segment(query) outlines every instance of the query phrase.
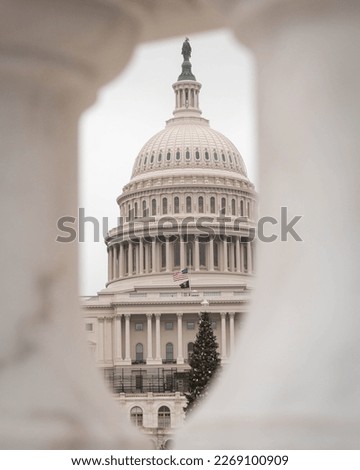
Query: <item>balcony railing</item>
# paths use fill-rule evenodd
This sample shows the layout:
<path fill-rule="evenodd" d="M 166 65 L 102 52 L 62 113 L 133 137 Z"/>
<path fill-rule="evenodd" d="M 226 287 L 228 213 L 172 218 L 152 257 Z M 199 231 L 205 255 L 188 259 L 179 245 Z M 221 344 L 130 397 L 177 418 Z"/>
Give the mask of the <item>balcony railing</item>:
<path fill-rule="evenodd" d="M 188 392 L 188 372 L 174 368 L 160 368 L 154 369 L 150 372 L 144 369 L 138 369 L 130 374 L 129 371 L 119 367 L 104 370 L 104 378 L 109 387 L 114 393 L 137 394 L 142 394 L 151 392 L 155 394 L 166 394 L 178 392 L 183 393 Z"/>

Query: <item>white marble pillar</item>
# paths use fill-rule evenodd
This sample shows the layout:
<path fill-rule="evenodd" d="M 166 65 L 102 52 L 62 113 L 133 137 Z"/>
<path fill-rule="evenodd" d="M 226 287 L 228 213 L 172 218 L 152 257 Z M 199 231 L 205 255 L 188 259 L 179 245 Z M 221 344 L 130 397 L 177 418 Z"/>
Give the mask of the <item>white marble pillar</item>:
<path fill-rule="evenodd" d="M 111 249 L 112 248 L 108 247 L 108 281 L 109 283 L 112 279 L 112 256 Z"/>
<path fill-rule="evenodd" d="M 166 242 L 166 272 L 171 272 L 171 256 L 170 249 L 171 247 L 170 242 L 170 238 L 168 237 L 165 238 Z"/>
<path fill-rule="evenodd" d="M 125 313 L 124 315 L 125 319 L 125 357 L 124 361 L 128 364 L 131 364 L 131 345 L 130 326 L 130 314 Z"/>
<path fill-rule="evenodd" d="M 177 364 L 184 364 L 183 349 L 183 319 L 183 314 L 181 313 L 177 313 L 177 360 Z"/>
<path fill-rule="evenodd" d="M 147 316 L 147 363 L 151 362 L 153 360 L 152 343 L 152 314 L 150 313 L 145 315 Z"/>
<path fill-rule="evenodd" d="M 149 253 L 150 247 L 149 243 L 145 242 L 145 269 L 144 271 L 145 273 L 149 273 L 150 272 L 149 267 Z"/>
<path fill-rule="evenodd" d="M 129 239 L 128 246 L 128 276 L 132 276 L 133 274 L 133 267 L 134 269 L 133 262 L 133 245 L 131 241 Z"/>
<path fill-rule="evenodd" d="M 247 252 L 247 268 L 248 266 L 247 272 L 250 274 L 252 274 L 253 269 L 252 268 L 252 246 L 251 242 L 247 242 L 246 246 Z"/>
<path fill-rule="evenodd" d="M 99 316 L 98 319 L 98 324 L 97 345 L 97 362 L 99 363 L 103 363 L 105 359 L 104 348 L 104 329 L 105 317 L 103 316 Z"/>
<path fill-rule="evenodd" d="M 157 271 L 157 267 L 158 265 L 156 253 L 157 249 L 157 240 L 155 236 L 153 239 L 152 237 L 151 251 L 152 249 L 152 273 L 156 273 Z"/>
<path fill-rule="evenodd" d="M 121 280 L 124 276 L 124 248 L 123 243 L 120 243 L 119 254 L 119 277 Z"/>
<path fill-rule="evenodd" d="M 234 322 L 235 316 L 235 312 L 229 312 L 229 323 L 230 343 L 230 353 L 231 357 L 233 356 L 235 349 L 235 327 Z"/>
<path fill-rule="evenodd" d="M 144 270 L 144 249 L 143 240 L 144 239 L 140 238 L 139 243 L 139 270 L 138 272 L 140 275 L 143 274 Z"/>
<path fill-rule="evenodd" d="M 197 272 L 198 272 L 200 268 L 199 257 L 199 238 L 200 237 L 196 236 L 194 238 L 194 262 L 193 260 L 194 267 L 194 271 Z"/>
<path fill-rule="evenodd" d="M 228 271 L 228 246 L 227 239 L 225 236 L 222 243 L 222 248 L 223 248 L 222 252 L 223 266 L 223 271 Z"/>
<path fill-rule="evenodd" d="M 241 251 L 240 238 L 238 237 L 236 237 L 236 243 L 235 247 L 236 253 L 236 270 L 238 273 L 242 272 L 241 263 Z"/>
<path fill-rule="evenodd" d="M 110 276 L 109 281 L 112 281 L 113 279 L 113 271 L 114 273 L 113 265 L 114 267 L 113 258 L 113 246 L 110 246 L 109 249 L 109 263 L 110 261 L 109 268 L 109 272 Z"/>
<path fill-rule="evenodd" d="M 209 262 L 209 271 L 214 271 L 214 240 L 212 236 L 210 236 L 208 247 L 208 251 L 209 257 L 208 256 Z"/>
<path fill-rule="evenodd" d="M 230 271 L 233 272 L 235 271 L 235 254 L 234 250 L 235 246 L 233 241 L 232 241 L 228 244 L 229 246 L 229 254 L 230 260 L 229 258 Z"/>
<path fill-rule="evenodd" d="M 112 246 L 113 254 L 113 264 L 112 262 L 113 270 L 113 274 L 112 278 L 113 280 L 117 279 L 118 262 L 117 251 L 117 246 L 115 245 Z"/>
<path fill-rule="evenodd" d="M 114 340 L 114 350 L 115 348 L 114 355 L 114 363 L 117 364 L 121 363 L 123 358 L 122 357 L 122 315 L 117 308 L 116 314 L 114 318 L 115 323 Z"/>
<path fill-rule="evenodd" d="M 112 365 L 114 362 L 114 354 L 113 331 L 113 316 L 111 315 L 106 315 L 104 323 L 104 360 L 106 364 L 108 364 Z"/>
<path fill-rule="evenodd" d="M 181 234 L 180 236 L 180 269 L 184 269 L 187 266 L 185 254 L 185 243 L 184 238 Z"/>
<path fill-rule="evenodd" d="M 155 337 L 156 345 L 155 356 L 155 360 L 160 363 L 161 363 L 161 348 L 160 329 L 160 320 L 161 314 L 157 313 L 155 315 L 156 322 L 155 329 Z"/>
<path fill-rule="evenodd" d="M 240 248 L 241 266 L 241 272 L 244 273 L 245 271 L 245 252 L 244 254 L 245 249 L 245 245 L 242 241 L 241 243 L 241 238 L 240 241 Z"/>
<path fill-rule="evenodd" d="M 285 225 L 296 216 L 304 216 L 294 227 L 303 242 L 297 241 L 288 232 L 286 241 L 278 240 L 272 243 L 259 243 L 257 247 L 257 283 L 253 302 L 240 336 L 233 362 L 207 402 L 183 431 L 177 447 L 188 449 L 220 448 L 267 449 L 357 449 L 360 441 L 360 317 L 359 313 L 360 219 L 359 203 L 360 145 L 360 64 L 359 60 L 360 28 L 360 2 L 356 0 L 259 0 L 255 2 L 234 2 L 227 12 L 238 37 L 255 53 L 257 77 L 259 116 L 259 170 L 261 193 L 260 216 L 281 217 L 281 207 L 288 207 Z"/>
<path fill-rule="evenodd" d="M 225 311 L 220 313 L 221 321 L 221 360 L 223 361 L 227 359 L 227 342 L 226 323 L 226 315 Z"/>

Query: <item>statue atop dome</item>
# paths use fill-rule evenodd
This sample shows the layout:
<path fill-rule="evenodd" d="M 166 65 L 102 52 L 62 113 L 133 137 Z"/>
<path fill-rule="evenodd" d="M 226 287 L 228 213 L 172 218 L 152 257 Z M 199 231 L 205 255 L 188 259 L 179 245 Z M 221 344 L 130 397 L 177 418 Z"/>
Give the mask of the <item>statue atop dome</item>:
<path fill-rule="evenodd" d="M 184 59 L 184 61 L 189 61 L 189 60 L 191 56 L 191 52 L 192 50 L 189 42 L 189 38 L 187 37 L 186 37 L 182 47 L 182 51 L 181 54 L 183 55 Z"/>
<path fill-rule="evenodd" d="M 195 77 L 192 73 L 191 68 L 192 66 L 190 60 L 192 49 L 189 42 L 189 39 L 190 38 L 186 37 L 184 42 L 183 42 L 181 55 L 182 54 L 184 59 L 182 65 L 182 72 L 180 76 L 178 77 L 178 81 L 187 80 L 192 80 L 196 81 Z"/>

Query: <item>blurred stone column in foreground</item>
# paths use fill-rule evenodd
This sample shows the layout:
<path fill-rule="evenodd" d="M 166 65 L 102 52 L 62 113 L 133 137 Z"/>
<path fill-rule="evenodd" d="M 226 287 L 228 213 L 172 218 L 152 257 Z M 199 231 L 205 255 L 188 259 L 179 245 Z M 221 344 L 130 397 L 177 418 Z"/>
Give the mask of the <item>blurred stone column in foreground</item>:
<path fill-rule="evenodd" d="M 273 243 L 258 243 L 258 283 L 252 308 L 239 337 L 233 362 L 207 402 L 190 421 L 178 438 L 177 448 L 258 449 L 357 449 L 360 441 L 360 324 L 359 303 L 360 230 L 359 189 L 360 161 L 360 68 L 359 55 L 360 33 L 360 3 L 356 0 L 259 0 L 234 2 L 228 16 L 240 41 L 252 49 L 257 60 L 258 91 L 261 216 L 280 218 L 281 207 L 287 207 L 287 217 L 283 209 L 283 239 L 286 234 L 285 226 L 298 214 L 304 217 L 293 227 L 303 241 L 296 241 L 289 233 L 286 241 L 281 241 L 280 220 L 275 231 L 279 238 Z"/>
<path fill-rule="evenodd" d="M 110 399 L 86 353 L 78 304 L 77 240 L 70 243 L 55 242 L 57 235 L 70 236 L 57 230 L 57 220 L 63 216 L 77 216 L 77 124 L 81 112 L 94 101 L 98 87 L 122 69 L 129 57 L 136 42 L 136 25 L 122 9 L 94 2 L 26 1 L 15 0 L 3 3 L 1 8 L 0 97 L 0 185 L 1 229 L 0 233 L 2 309 L 0 352 L 0 445 L 2 449 L 61 448 L 113 448 L 139 446 L 142 442 L 131 429 L 123 432 L 121 422 L 124 418 Z"/>

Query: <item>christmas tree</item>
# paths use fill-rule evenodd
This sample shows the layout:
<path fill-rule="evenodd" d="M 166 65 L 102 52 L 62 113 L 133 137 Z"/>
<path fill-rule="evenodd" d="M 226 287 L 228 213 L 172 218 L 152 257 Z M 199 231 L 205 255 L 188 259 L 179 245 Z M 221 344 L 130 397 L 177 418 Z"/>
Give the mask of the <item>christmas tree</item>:
<path fill-rule="evenodd" d="M 215 337 L 208 312 L 202 312 L 200 317 L 199 328 L 193 348 L 193 351 L 189 361 L 190 368 L 189 379 L 189 391 L 185 395 L 187 399 L 187 404 L 184 410 L 187 413 L 195 407 L 207 396 L 210 384 L 220 363 L 220 359 L 218 349 L 218 344 Z"/>

